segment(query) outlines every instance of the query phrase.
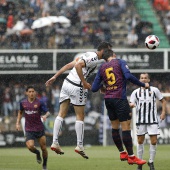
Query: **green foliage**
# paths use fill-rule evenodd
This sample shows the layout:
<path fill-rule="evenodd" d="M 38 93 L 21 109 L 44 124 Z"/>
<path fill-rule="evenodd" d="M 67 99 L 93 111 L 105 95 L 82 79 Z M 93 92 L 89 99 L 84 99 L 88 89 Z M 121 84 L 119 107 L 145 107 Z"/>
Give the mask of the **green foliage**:
<path fill-rule="evenodd" d="M 48 148 L 49 157 L 48 162 L 48 170 L 126 170 L 136 170 L 136 165 L 128 165 L 127 161 L 121 162 L 119 159 L 119 153 L 116 148 L 115 146 L 109 146 L 105 147 L 99 146 L 95 146 L 89 147 L 85 150 L 89 158 L 88 160 L 84 159 L 76 153 L 74 151 L 74 147 L 72 146 L 70 147 L 63 147 L 61 148 L 65 151 L 65 155 L 58 155 L 53 152 Z M 36 162 L 35 155 L 30 152 L 25 148 L 16 148 L 2 149 L 1 147 L 0 152 L 0 170 L 42 170 L 42 167 Z M 165 170 L 169 169 L 170 165 L 169 156 L 170 145 L 158 145 L 157 149 L 157 153 L 155 161 L 155 168 L 159 170 Z M 149 152 L 149 145 L 145 145 L 145 152 L 144 157 L 148 162 Z M 144 165 L 143 169 L 145 170 L 149 169 L 147 165 Z"/>

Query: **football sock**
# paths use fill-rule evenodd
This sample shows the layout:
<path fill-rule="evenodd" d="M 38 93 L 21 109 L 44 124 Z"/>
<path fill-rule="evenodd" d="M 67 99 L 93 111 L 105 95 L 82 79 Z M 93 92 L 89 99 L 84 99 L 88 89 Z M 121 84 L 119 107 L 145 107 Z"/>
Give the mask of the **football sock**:
<path fill-rule="evenodd" d="M 63 118 L 59 116 L 57 116 L 54 123 L 53 132 L 53 142 L 58 143 L 58 139 L 59 133 L 62 127 L 63 122 Z"/>
<path fill-rule="evenodd" d="M 149 153 L 150 151 L 150 156 L 149 161 L 150 163 L 154 162 L 154 160 L 155 158 L 157 145 L 154 145 L 150 144 L 150 149 Z"/>
<path fill-rule="evenodd" d="M 35 148 L 33 149 L 35 150 L 29 149 L 32 153 L 37 154 L 41 155 L 40 154 L 40 151 Z"/>
<path fill-rule="evenodd" d="M 77 120 L 75 124 L 75 128 L 77 136 L 77 146 L 82 147 L 83 147 L 84 132 L 84 122 L 83 121 L 79 121 Z"/>
<path fill-rule="evenodd" d="M 43 167 L 46 167 L 47 163 L 47 158 L 44 158 L 43 156 Z"/>
<path fill-rule="evenodd" d="M 125 146 L 128 153 L 128 155 L 133 155 L 133 143 L 132 142 L 131 131 L 129 130 L 125 131 L 122 131 L 122 134 L 123 142 Z"/>
<path fill-rule="evenodd" d="M 112 129 L 112 138 L 115 144 L 119 151 L 120 152 L 124 151 L 123 145 L 122 142 L 119 131 L 119 129 Z"/>
<path fill-rule="evenodd" d="M 137 144 L 137 154 L 138 158 L 142 159 L 143 158 L 144 148 L 144 144 Z"/>

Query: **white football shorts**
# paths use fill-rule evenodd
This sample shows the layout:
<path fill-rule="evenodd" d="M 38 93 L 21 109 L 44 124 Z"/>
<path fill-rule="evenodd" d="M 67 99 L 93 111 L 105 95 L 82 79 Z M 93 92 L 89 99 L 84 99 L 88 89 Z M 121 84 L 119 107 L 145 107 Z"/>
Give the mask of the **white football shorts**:
<path fill-rule="evenodd" d="M 81 105 L 79 106 L 83 105 L 82 106 L 86 104 L 88 90 L 83 88 L 84 87 L 80 87 L 80 85 L 76 85 L 71 83 L 72 82 L 69 82 L 65 79 L 62 86 L 60 94 L 60 98 L 59 102 L 61 103 L 66 100 L 69 99 L 70 99 L 70 103 L 72 103 L 74 105 Z"/>
<path fill-rule="evenodd" d="M 140 124 L 142 125 L 136 125 L 137 136 L 138 135 L 144 135 L 148 133 L 148 135 L 159 135 L 160 133 L 159 125 L 157 124 L 152 124 L 148 125 L 150 124 L 144 124 L 146 125 Z"/>

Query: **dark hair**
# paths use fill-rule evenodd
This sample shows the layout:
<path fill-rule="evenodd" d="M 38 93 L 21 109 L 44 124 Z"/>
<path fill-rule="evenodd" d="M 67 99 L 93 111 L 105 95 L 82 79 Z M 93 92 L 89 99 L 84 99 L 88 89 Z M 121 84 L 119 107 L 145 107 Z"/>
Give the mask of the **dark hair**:
<path fill-rule="evenodd" d="M 26 87 L 26 92 L 30 89 L 34 89 L 35 91 L 35 87 L 32 85 L 30 85 Z"/>
<path fill-rule="evenodd" d="M 113 56 L 114 52 L 114 51 L 110 49 L 105 49 L 107 50 L 104 50 L 102 58 L 102 60 L 103 58 L 106 62 L 108 58 Z"/>
<path fill-rule="evenodd" d="M 104 42 L 106 41 L 102 42 L 101 42 L 97 48 L 98 51 L 102 51 L 100 50 L 111 48 L 113 46 L 108 42 Z"/>

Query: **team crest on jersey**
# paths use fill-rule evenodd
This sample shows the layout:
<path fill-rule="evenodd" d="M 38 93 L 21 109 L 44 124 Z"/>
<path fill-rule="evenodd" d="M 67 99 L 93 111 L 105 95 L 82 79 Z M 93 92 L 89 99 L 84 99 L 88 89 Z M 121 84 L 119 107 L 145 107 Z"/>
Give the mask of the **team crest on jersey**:
<path fill-rule="evenodd" d="M 36 104 L 35 103 L 34 108 L 37 108 L 39 106 Z"/>

